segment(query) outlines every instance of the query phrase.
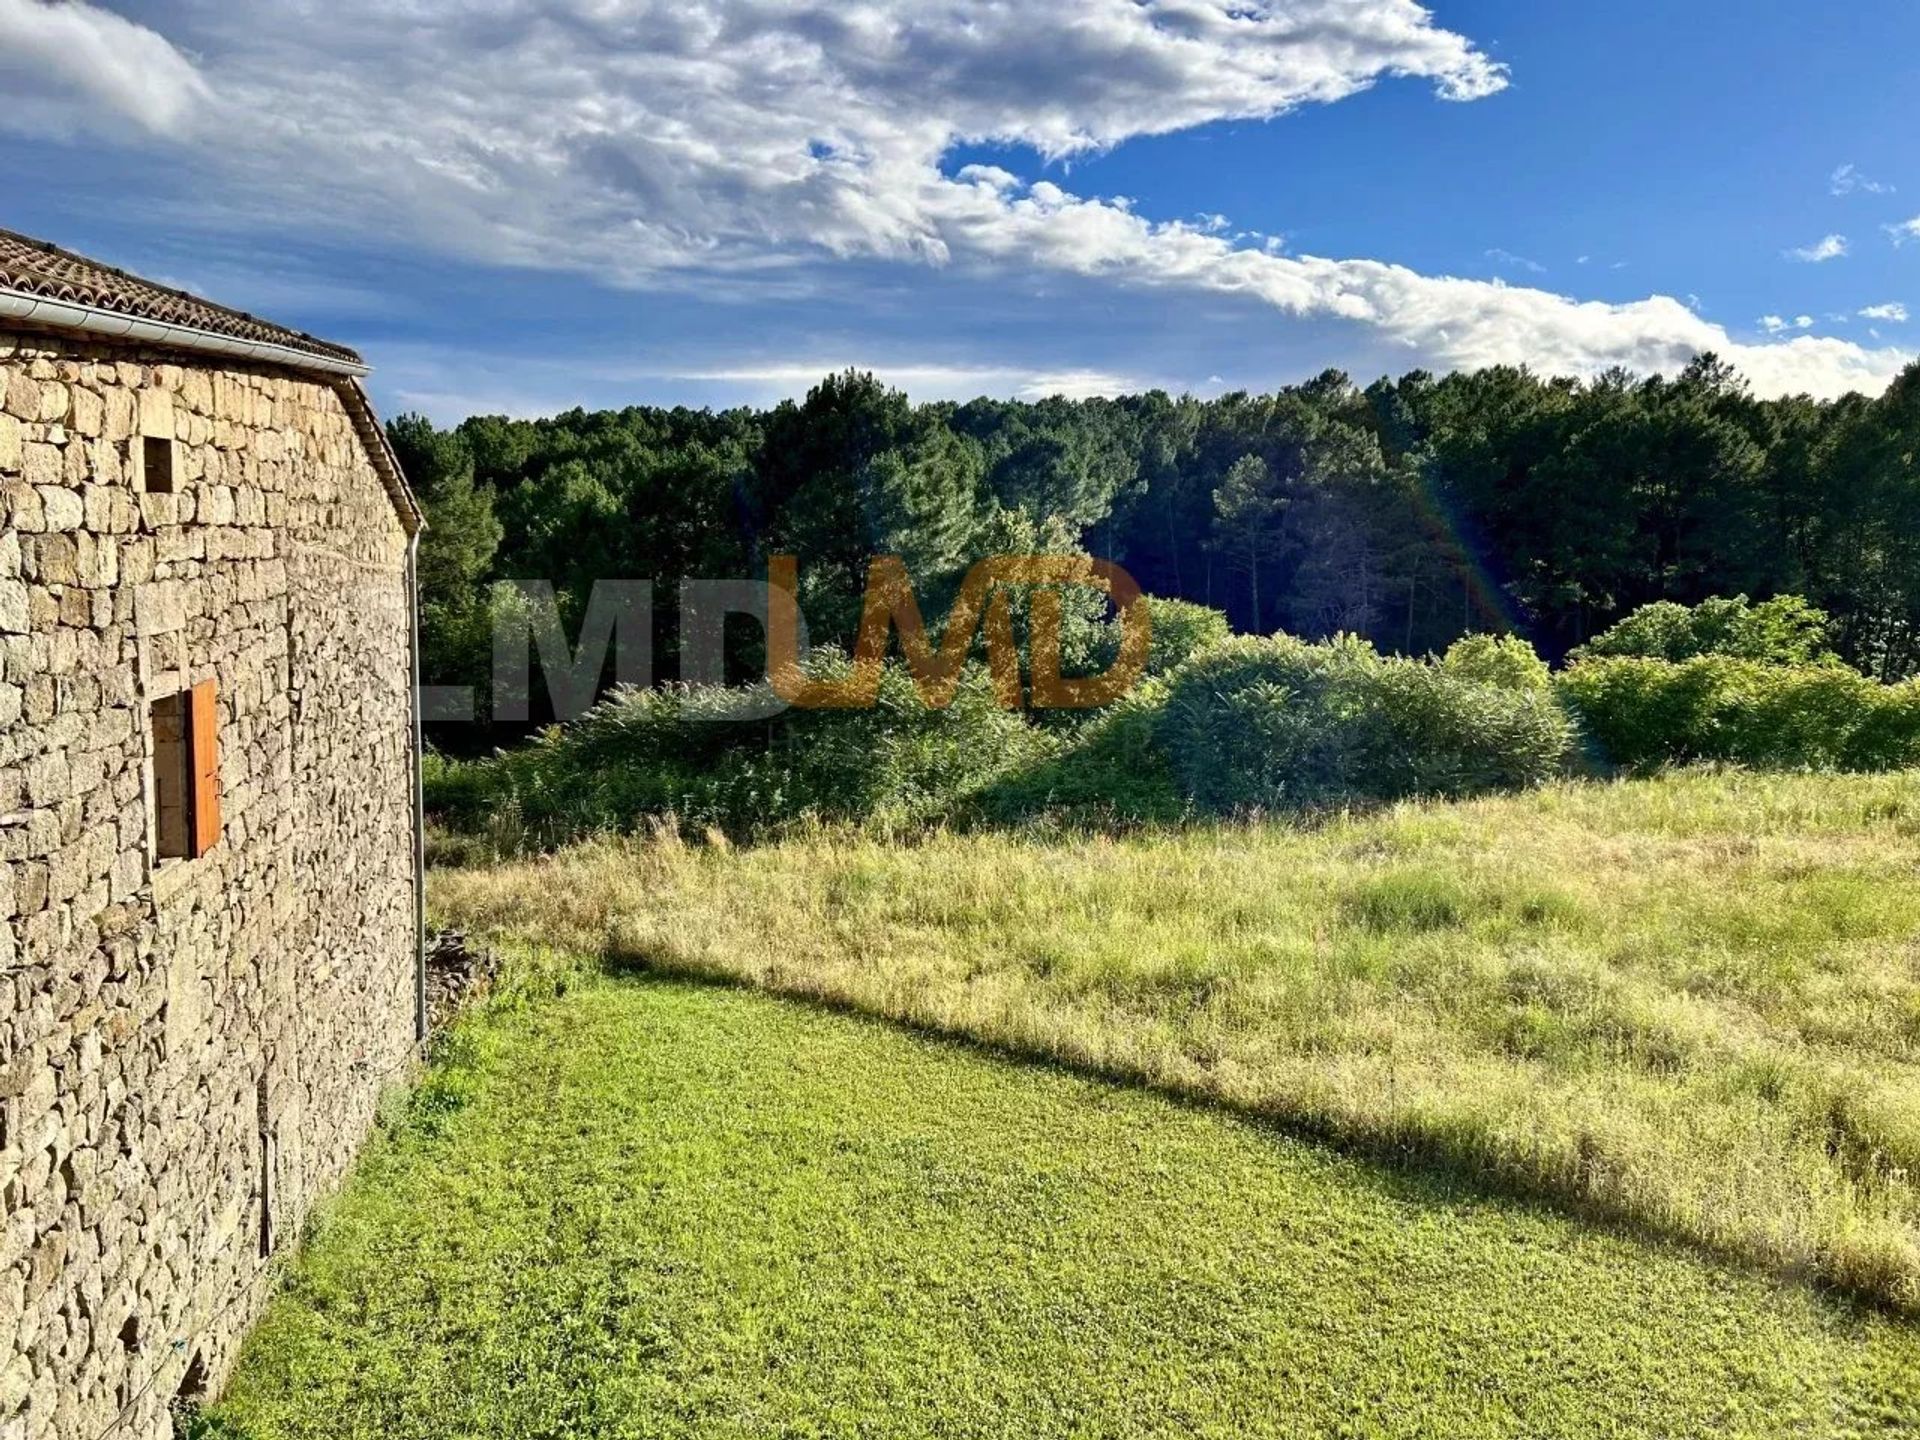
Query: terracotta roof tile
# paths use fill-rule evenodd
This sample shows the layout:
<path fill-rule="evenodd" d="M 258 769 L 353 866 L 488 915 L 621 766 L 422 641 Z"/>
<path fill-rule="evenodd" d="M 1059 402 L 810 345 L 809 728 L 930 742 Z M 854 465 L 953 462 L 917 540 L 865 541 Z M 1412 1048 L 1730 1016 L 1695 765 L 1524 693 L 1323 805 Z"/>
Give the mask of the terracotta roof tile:
<path fill-rule="evenodd" d="M 176 325 L 244 341 L 270 344 L 333 361 L 357 365 L 364 363 L 355 351 L 174 289 L 164 287 L 41 241 L 0 229 L 0 289 L 89 307 L 138 319 Z"/>

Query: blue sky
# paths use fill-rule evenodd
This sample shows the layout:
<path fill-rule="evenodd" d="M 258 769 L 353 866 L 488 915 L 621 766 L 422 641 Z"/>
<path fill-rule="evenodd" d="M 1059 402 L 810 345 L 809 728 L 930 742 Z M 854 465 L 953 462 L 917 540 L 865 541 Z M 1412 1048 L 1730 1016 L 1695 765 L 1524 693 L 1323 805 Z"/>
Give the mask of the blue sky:
<path fill-rule="evenodd" d="M 1506 360 L 1546 370 L 1671 369 L 1704 347 L 1730 354 L 1763 392 L 1877 390 L 1919 347 L 1920 169 L 1920 5 L 1882 0 L 1833 9 L 1777 0 L 1685 5 L 1383 0 L 1129 0 L 934 7 L 893 0 L 527 0 L 216 4 L 209 0 L 103 5 L 0 2 L 0 222 L 362 348 L 387 410 L 536 412 L 630 402 L 765 403 L 844 363 L 873 367 L 921 397 L 1270 387 L 1338 364 L 1358 376 Z"/>

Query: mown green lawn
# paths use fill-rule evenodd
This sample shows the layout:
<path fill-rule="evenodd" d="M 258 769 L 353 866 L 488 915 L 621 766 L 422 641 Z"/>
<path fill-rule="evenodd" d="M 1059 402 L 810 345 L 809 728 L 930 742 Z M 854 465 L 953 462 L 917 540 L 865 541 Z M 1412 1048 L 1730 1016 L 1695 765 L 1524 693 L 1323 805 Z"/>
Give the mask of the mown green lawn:
<path fill-rule="evenodd" d="M 204 1430 L 226 1436 L 448 1440 L 698 1436 L 1552 1436 L 1881 1434 L 1920 1415 L 1920 1330 L 1761 1274 L 1414 1172 L 1353 1160 L 1224 1113 L 746 991 L 663 980 L 589 979 L 551 1001 L 473 1019 L 402 1125 L 377 1141 L 321 1224 Z"/>

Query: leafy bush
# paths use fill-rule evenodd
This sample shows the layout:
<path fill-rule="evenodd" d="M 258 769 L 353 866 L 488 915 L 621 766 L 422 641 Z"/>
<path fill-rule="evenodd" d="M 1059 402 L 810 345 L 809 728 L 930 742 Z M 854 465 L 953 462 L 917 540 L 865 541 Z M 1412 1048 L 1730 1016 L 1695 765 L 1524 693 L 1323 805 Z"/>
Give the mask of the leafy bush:
<path fill-rule="evenodd" d="M 1230 638 L 1232 633 L 1230 622 L 1223 611 L 1188 601 L 1149 597 L 1147 601 L 1151 623 L 1151 640 L 1146 672 L 1151 676 L 1165 675 L 1197 654 Z M 1113 652 L 1118 653 L 1118 623 L 1111 627 L 1114 633 L 1109 643 Z"/>
<path fill-rule="evenodd" d="M 1100 712 L 1053 753 L 1010 773 L 984 790 L 975 811 L 988 821 L 1011 822 L 1042 815 L 1073 821 L 1130 824 L 1177 822 L 1190 812 L 1158 741 L 1157 731 L 1167 692 L 1164 681 L 1149 679 L 1116 704 Z"/>
<path fill-rule="evenodd" d="M 1703 656 L 1677 663 L 1634 657 L 1583 660 L 1557 678 L 1557 692 L 1579 719 L 1600 761 L 1620 768 L 1643 769 L 1667 763 L 1712 760 L 1763 768 L 1874 770 L 1920 765 L 1920 681 L 1887 687 L 1839 664 L 1780 665 L 1720 656 Z"/>
<path fill-rule="evenodd" d="M 1238 638 L 1207 651 L 1171 675 L 1158 738 L 1183 792 L 1202 810 L 1216 813 L 1382 801 L 1414 795 L 1458 795 L 1541 783 L 1561 771 L 1571 749 L 1573 729 L 1549 690 L 1511 688 L 1470 679 L 1436 664 L 1385 657 L 1354 636 L 1314 645 L 1283 635 L 1266 639 Z"/>
<path fill-rule="evenodd" d="M 1710 598 L 1693 607 L 1663 601 L 1643 606 L 1575 652 L 1570 659 L 1633 657 L 1679 662 L 1702 656 L 1714 655 L 1780 665 L 1802 665 L 1830 661 L 1828 615 L 1798 596 L 1783 595 L 1756 605 L 1743 595 L 1730 598 Z"/>
<path fill-rule="evenodd" d="M 1152 638 L 1146 650 L 1146 675 L 1163 676 L 1234 633 L 1226 613 L 1204 605 L 1147 595 L 1146 612 L 1152 623 Z M 1089 589 L 1064 588 L 1059 664 L 1065 674 L 1104 674 L 1119 657 L 1120 616 L 1102 617 L 1107 601 Z M 1028 666 L 1026 605 L 1015 605 L 1014 634 L 1020 643 L 1020 663 Z M 1054 714 L 1054 720 L 1073 720 L 1073 714 Z M 985 660 L 985 648 L 978 655 Z"/>
<path fill-rule="evenodd" d="M 448 823 L 470 828 L 484 821 L 494 800 L 493 789 L 488 769 L 484 764 L 452 758 L 430 748 L 422 754 L 422 784 L 425 807 L 428 813 Z"/>
<path fill-rule="evenodd" d="M 1684 659 L 1590 655 L 1556 678 L 1520 638 L 1477 634 L 1458 641 L 1438 662 L 1385 657 L 1354 636 L 1314 645 L 1288 636 L 1224 638 L 1224 617 L 1201 606 L 1155 601 L 1155 665 L 1171 668 L 1102 713 L 1038 719 L 1000 708 L 985 666 L 969 665 L 948 708 L 928 709 L 902 664 L 888 663 L 871 709 L 782 710 L 764 685 L 741 690 L 698 687 L 616 693 L 572 726 L 550 729 L 532 745 L 473 763 L 426 757 L 427 806 L 446 823 L 501 849 L 544 847 L 593 831 L 629 831 L 665 821 L 749 837 L 806 817 L 894 827 L 967 820 L 1007 823 L 1042 817 L 1101 824 L 1173 823 L 1194 815 L 1311 808 L 1519 788 L 1547 781 L 1565 768 L 1579 725 L 1598 764 L 1631 770 L 1675 762 L 1724 761 L 1760 768 L 1886 769 L 1920 765 L 1920 681 L 1885 687 L 1836 662 L 1782 664 L 1778 657 L 1815 651 L 1815 614 L 1795 600 L 1754 607 L 1740 600 L 1709 607 L 1647 607 L 1601 641 L 1681 650 L 1699 642 L 1756 649 L 1772 659 L 1706 654 Z M 816 680 L 846 675 L 846 657 L 824 650 L 808 665 Z"/>
<path fill-rule="evenodd" d="M 1519 691 L 1545 690 L 1551 686 L 1551 670 L 1532 647 L 1519 636 L 1480 633 L 1464 636 L 1450 647 L 1441 661 L 1442 670 L 1463 680 Z"/>
<path fill-rule="evenodd" d="M 428 787 L 428 808 L 450 825 L 514 828 L 511 846 L 548 845 L 587 833 L 632 831 L 670 816 L 679 824 L 743 835 L 805 817 L 909 824 L 936 820 L 999 774 L 1048 753 L 1049 738 L 997 704 L 986 670 L 968 666 L 949 707 L 934 711 L 923 703 L 903 665 L 889 664 L 883 672 L 876 704 L 868 709 L 770 711 L 767 688 L 689 687 L 617 692 L 570 726 L 549 728 L 534 744 L 474 763 L 435 762 Z M 823 651 L 807 666 L 812 679 L 839 678 L 849 669 L 844 656 Z"/>

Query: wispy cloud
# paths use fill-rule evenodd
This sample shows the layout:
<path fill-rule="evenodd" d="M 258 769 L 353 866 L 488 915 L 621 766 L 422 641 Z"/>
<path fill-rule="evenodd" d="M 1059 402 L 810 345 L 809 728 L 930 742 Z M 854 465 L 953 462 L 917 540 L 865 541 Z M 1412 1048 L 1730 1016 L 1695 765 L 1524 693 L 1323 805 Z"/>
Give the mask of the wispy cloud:
<path fill-rule="evenodd" d="M 1165 382 L 1088 369 L 1039 372 L 1010 367 L 875 362 L 850 357 L 662 373 L 649 378 L 771 388 L 783 395 L 800 392 L 828 375 L 849 369 L 868 370 L 920 399 L 966 399 L 985 394 L 1035 400 L 1059 395 L 1074 399 L 1115 396 L 1150 389 Z"/>
<path fill-rule="evenodd" d="M 1892 323 L 1905 323 L 1910 316 L 1906 306 L 1899 302 L 1889 302 L 1865 307 L 1858 312 L 1859 318 Z"/>
<path fill-rule="evenodd" d="M 385 351 L 375 382 L 395 410 L 418 410 L 449 424 L 473 414 L 502 414 L 521 419 L 552 415 L 582 404 L 615 405 L 631 402 L 636 393 L 661 404 L 767 404 L 804 394 L 826 376 L 850 369 L 868 371 L 920 401 L 964 401 L 979 397 L 1037 399 L 1057 396 L 1078 399 L 1140 393 L 1157 388 L 1175 392 L 1200 388 L 1195 381 L 1171 375 L 1074 368 L 1043 369 L 1012 362 L 892 359 L 883 351 L 806 352 L 806 360 L 747 358 L 736 363 L 674 364 L 661 355 L 631 356 L 600 354 L 588 366 L 562 349 L 534 353 L 501 351 L 468 345 L 400 343 Z M 713 350 L 725 353 L 725 341 L 716 337 Z"/>
<path fill-rule="evenodd" d="M 1920 241 L 1920 215 L 1909 220 L 1885 227 L 1896 247 L 1902 246 L 1910 241 Z"/>
<path fill-rule="evenodd" d="M 1546 267 L 1530 258 L 1499 248 L 1492 248 L 1484 252 L 1487 259 L 1502 267 L 1520 270 L 1536 274 L 1545 274 Z"/>
<path fill-rule="evenodd" d="M 1847 163 L 1839 166 L 1830 177 L 1830 193 L 1837 197 L 1859 193 L 1878 195 L 1894 193 L 1895 187 L 1868 177 L 1861 173 L 1853 163 Z"/>
<path fill-rule="evenodd" d="M 1849 252 L 1849 242 L 1845 236 L 1837 233 L 1828 235 L 1811 245 L 1790 249 L 1784 252 L 1785 258 L 1804 263 L 1822 263 L 1846 256 Z"/>
<path fill-rule="evenodd" d="M 1815 322 L 1812 316 L 1803 314 L 1789 320 L 1777 315 L 1770 314 L 1761 317 L 1758 323 L 1760 329 L 1769 334 L 1779 334 L 1791 331 L 1811 329 Z"/>

